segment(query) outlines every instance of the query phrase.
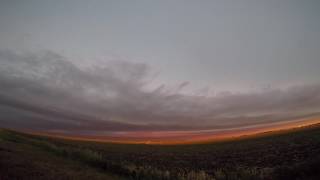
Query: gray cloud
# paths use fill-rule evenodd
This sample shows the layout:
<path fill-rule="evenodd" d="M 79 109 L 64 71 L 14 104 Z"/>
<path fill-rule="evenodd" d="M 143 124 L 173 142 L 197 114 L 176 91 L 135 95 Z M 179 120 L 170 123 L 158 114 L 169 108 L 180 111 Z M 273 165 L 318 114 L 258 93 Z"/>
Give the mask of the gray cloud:
<path fill-rule="evenodd" d="M 93 61 L 84 65 L 77 64 L 54 52 L 26 53 L 19 53 L 7 50 L 0 50 L 0 121 L 3 127 L 48 131 L 71 131 L 78 132 L 91 131 L 98 132 L 131 131 L 194 130 L 214 129 L 236 127 L 291 120 L 319 115 L 320 111 L 320 84 L 294 86 L 284 89 L 269 89 L 261 91 L 244 93 L 223 93 L 208 97 L 207 89 L 204 94 L 195 93 L 198 95 L 182 93 L 180 91 L 191 83 L 183 82 L 172 89 L 168 89 L 166 84 L 161 84 L 150 90 L 151 68 L 143 63 L 136 63 L 124 61 L 105 61 L 97 62 Z"/>

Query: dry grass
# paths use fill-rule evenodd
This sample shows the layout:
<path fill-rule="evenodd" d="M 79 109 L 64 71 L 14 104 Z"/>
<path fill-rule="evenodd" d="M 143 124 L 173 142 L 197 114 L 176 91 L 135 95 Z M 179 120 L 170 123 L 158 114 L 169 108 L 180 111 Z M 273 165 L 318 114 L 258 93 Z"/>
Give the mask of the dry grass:
<path fill-rule="evenodd" d="M 230 142 L 225 142 L 209 144 L 166 146 L 144 145 L 133 145 L 87 142 L 65 140 L 25 134 L 4 130 L 0 130 L 0 179 L 124 179 L 142 179 L 169 180 L 173 179 L 184 180 L 227 180 L 246 179 L 250 180 L 261 179 L 319 179 L 320 175 L 320 126 L 315 127 L 289 133 Z"/>

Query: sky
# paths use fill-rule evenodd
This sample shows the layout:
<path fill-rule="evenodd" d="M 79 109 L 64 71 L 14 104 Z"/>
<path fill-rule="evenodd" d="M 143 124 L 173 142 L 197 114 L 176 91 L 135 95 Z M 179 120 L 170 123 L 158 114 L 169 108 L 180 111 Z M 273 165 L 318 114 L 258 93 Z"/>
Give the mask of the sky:
<path fill-rule="evenodd" d="M 106 135 L 159 132 L 189 132 L 239 128 L 312 118 L 320 115 L 320 0 L 251 0 L 149 1 L 97 1 L 68 0 L 64 1 L 30 0 L 0 0 L 0 127 L 47 132 L 57 132 L 73 134 L 83 134 Z"/>

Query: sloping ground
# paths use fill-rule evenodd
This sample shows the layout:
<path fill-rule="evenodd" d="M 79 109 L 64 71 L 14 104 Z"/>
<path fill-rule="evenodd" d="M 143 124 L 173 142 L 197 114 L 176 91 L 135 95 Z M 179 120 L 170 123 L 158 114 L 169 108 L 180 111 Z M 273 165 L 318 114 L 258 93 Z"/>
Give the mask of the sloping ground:
<path fill-rule="evenodd" d="M 126 179 L 182 179 L 193 180 L 226 179 L 230 180 L 237 179 L 320 179 L 320 124 L 281 133 L 273 133 L 260 136 L 225 142 L 207 144 L 187 145 L 173 145 L 167 146 L 101 143 L 69 140 L 24 134 L 12 131 L 4 130 L 0 131 L 0 180 L 5 179 L 119 179 L 119 177 Z"/>
<path fill-rule="evenodd" d="M 31 143 L 11 132 L 6 131 L 2 130 L 0 133 L 0 180 L 35 180 L 39 179 L 50 180 L 64 180 L 75 179 L 84 180 L 91 179 L 95 180 L 110 179 L 120 179 L 119 177 L 111 175 L 98 169 L 93 168 L 84 164 L 80 162 L 59 156 L 55 155 L 50 152 L 46 151 L 42 148 Z"/>

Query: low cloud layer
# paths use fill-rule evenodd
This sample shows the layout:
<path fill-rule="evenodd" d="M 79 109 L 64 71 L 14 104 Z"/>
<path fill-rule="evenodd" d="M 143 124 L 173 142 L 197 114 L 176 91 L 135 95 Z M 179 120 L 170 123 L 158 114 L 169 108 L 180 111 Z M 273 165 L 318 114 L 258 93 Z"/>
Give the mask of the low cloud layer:
<path fill-rule="evenodd" d="M 59 54 L 51 52 L 29 53 L 19 53 L 7 50 L 0 50 L 0 123 L 2 127 L 41 131 L 82 133 L 86 132 L 103 133 L 138 131 L 179 131 L 216 129 L 240 127 L 284 121 L 287 121 L 319 115 L 320 111 L 320 84 L 294 86 L 283 89 L 272 88 L 255 92 L 241 93 L 219 93 L 213 96 L 208 96 L 203 93 L 198 95 L 183 93 L 180 91 L 191 83 L 183 82 L 172 89 L 168 88 L 165 83 L 156 86 L 152 83 L 152 70 L 147 64 L 122 61 L 105 61 L 76 64 L 75 61 L 69 60 Z"/>

